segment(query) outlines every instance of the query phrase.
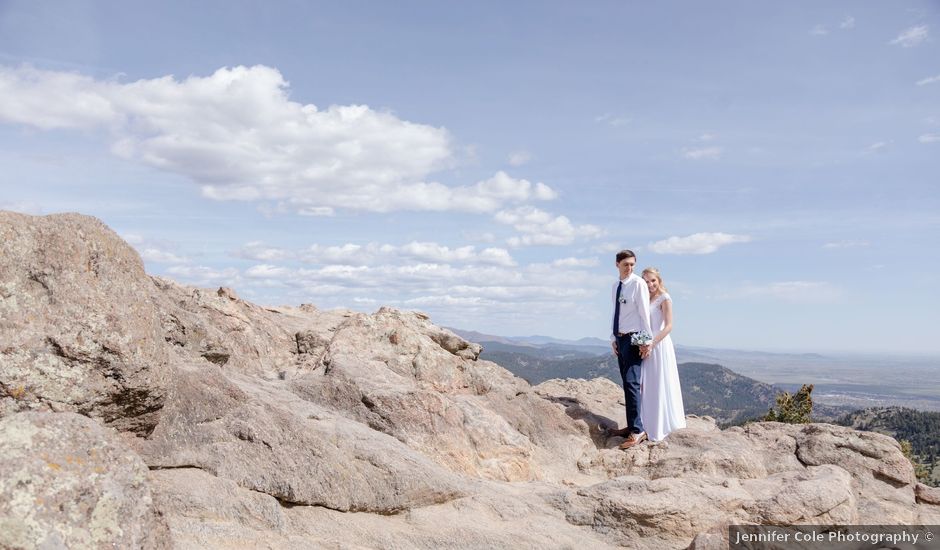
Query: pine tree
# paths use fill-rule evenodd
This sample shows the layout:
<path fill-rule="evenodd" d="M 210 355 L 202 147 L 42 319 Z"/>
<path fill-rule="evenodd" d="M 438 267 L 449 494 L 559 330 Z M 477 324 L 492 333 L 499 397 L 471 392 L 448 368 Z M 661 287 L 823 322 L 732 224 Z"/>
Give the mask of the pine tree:
<path fill-rule="evenodd" d="M 927 484 L 930 480 L 930 471 L 925 464 L 921 462 L 917 456 L 913 453 L 911 443 L 906 440 L 899 440 L 902 452 L 906 458 L 910 461 L 914 469 L 915 476 L 919 482 Z"/>
<path fill-rule="evenodd" d="M 777 395 L 776 400 L 776 411 L 772 406 L 762 420 L 797 424 L 810 422 L 812 409 L 813 405 L 811 395 L 813 388 L 813 384 L 805 385 L 805 383 L 795 395 L 788 392 L 783 392 Z"/>

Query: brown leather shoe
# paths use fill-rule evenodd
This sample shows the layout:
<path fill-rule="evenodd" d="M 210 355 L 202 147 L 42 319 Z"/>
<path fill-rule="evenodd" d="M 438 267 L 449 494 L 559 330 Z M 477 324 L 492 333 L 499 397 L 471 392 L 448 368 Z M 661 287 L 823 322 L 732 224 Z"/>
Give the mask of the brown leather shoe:
<path fill-rule="evenodd" d="M 626 437 L 630 435 L 629 428 L 623 428 L 621 429 L 607 429 L 605 433 L 607 437 Z"/>
<path fill-rule="evenodd" d="M 647 434 L 644 432 L 640 432 L 638 433 L 630 434 L 624 442 L 619 445 L 619 448 L 623 450 L 629 449 L 647 439 Z"/>

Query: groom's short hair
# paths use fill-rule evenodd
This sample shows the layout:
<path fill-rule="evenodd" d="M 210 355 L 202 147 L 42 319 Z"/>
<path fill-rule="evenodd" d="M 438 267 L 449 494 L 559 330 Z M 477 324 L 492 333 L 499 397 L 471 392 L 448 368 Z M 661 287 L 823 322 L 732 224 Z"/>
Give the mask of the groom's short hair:
<path fill-rule="evenodd" d="M 624 249 L 616 254 L 616 263 L 620 263 L 623 260 L 627 258 L 636 258 L 634 252 L 628 249 Z"/>

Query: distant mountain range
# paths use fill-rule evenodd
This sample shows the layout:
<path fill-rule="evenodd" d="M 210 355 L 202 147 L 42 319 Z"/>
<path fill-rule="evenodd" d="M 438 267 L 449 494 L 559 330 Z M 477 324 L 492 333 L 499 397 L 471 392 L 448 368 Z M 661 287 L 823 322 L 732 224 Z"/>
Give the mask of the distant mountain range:
<path fill-rule="evenodd" d="M 558 349 L 581 348 L 597 350 L 601 353 L 605 353 L 609 348 L 609 343 L 604 339 L 587 337 L 576 340 L 567 340 L 538 335 L 517 337 L 507 337 L 482 333 L 474 331 L 464 330 L 451 327 L 445 327 L 469 341 L 484 344 L 491 344 L 495 343 L 527 347 L 540 348 L 545 347 Z"/>
<path fill-rule="evenodd" d="M 940 411 L 940 377 L 935 376 L 940 368 L 940 358 L 894 357 L 848 354 L 825 355 L 814 353 L 780 353 L 684 346 L 678 345 L 676 349 L 679 364 L 690 362 L 721 365 L 739 374 L 771 385 L 781 391 L 794 391 L 804 384 L 815 384 L 814 401 L 818 405 L 830 405 L 846 411 L 871 407 L 900 406 L 921 410 Z M 465 338 L 483 345 L 485 357 L 497 353 L 519 353 L 541 360 L 535 364 L 530 359 L 505 356 L 501 359 L 515 365 L 525 377 L 534 380 L 552 373 L 574 373 L 581 369 L 585 378 L 598 369 L 597 361 L 588 361 L 584 364 L 574 360 L 610 355 L 609 342 L 598 338 L 584 338 L 577 340 L 564 340 L 544 336 L 506 337 L 458 329 L 450 329 Z M 568 361 L 568 364 L 551 364 L 551 360 Z"/>
<path fill-rule="evenodd" d="M 611 352 L 609 340 L 587 337 L 576 340 L 568 340 L 539 335 L 512 337 L 501 336 L 449 327 L 445 327 L 469 341 L 476 342 L 493 351 L 519 351 L 514 349 L 510 350 L 504 346 L 528 348 L 524 353 L 536 354 L 546 358 L 562 358 L 567 351 L 576 354 L 590 353 L 600 356 Z M 749 364 L 758 362 L 798 361 L 802 363 L 809 361 L 825 361 L 830 359 L 823 355 L 812 353 L 794 354 L 684 346 L 675 346 L 679 362 L 694 361 L 725 364 L 733 367 L 736 363 Z"/>
<path fill-rule="evenodd" d="M 603 346 L 591 342 L 584 344 L 554 340 L 541 343 L 529 342 L 515 343 L 515 339 L 482 340 L 478 340 L 484 347 L 481 358 L 495 362 L 534 385 L 553 378 L 586 378 L 605 377 L 619 384 L 621 380 L 616 360 L 605 341 Z M 763 416 L 775 402 L 775 396 L 784 389 L 740 375 L 719 364 L 689 361 L 678 364 L 685 408 L 688 413 L 713 416 L 722 426 L 734 425 Z M 817 404 L 814 410 L 814 418 L 818 420 L 831 420 L 852 410 L 846 407 L 833 407 Z M 694 353 L 682 353 L 684 360 L 699 355 Z M 461 336 L 467 339 L 466 332 L 460 331 Z"/>

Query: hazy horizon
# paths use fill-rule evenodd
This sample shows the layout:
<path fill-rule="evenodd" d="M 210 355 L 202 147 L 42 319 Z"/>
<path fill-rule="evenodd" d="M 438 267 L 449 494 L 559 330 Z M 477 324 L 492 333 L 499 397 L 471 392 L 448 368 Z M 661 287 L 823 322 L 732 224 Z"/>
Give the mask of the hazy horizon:
<path fill-rule="evenodd" d="M 904 358 L 913 360 L 940 361 L 940 353 L 935 354 L 912 352 L 907 353 L 900 351 L 895 353 L 881 352 L 871 352 L 833 349 L 829 350 L 802 350 L 791 348 L 770 349 L 764 348 L 702 346 L 674 343 L 678 347 L 690 350 L 703 350 L 753 353 L 757 354 L 792 355 L 818 354 L 837 359 L 848 359 L 856 357 L 869 359 L 886 358 L 893 359 Z M 608 341 L 595 336 L 583 336 L 579 338 L 567 338 L 557 337 L 545 334 L 518 334 L 514 335 L 494 334 L 479 330 L 471 330 L 460 327 L 450 327 L 450 328 L 510 339 L 545 338 L 573 343 L 585 339 L 596 339 L 598 345 L 604 344 Z M 435 322 L 432 316 L 431 321 Z"/>

